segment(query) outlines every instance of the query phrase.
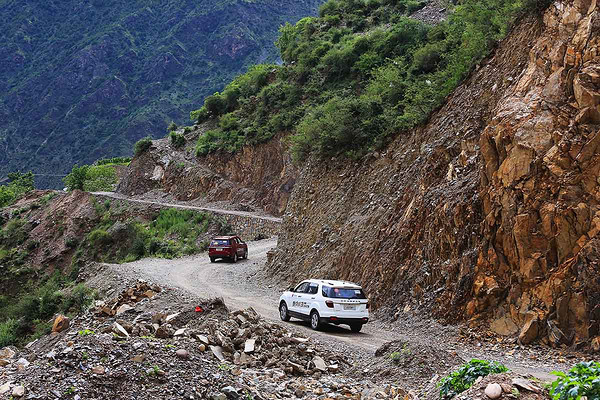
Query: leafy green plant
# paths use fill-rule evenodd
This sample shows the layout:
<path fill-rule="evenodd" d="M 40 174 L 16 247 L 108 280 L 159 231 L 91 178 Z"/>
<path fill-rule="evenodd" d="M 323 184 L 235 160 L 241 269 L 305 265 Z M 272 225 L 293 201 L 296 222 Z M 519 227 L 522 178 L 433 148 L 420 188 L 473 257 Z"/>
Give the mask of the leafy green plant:
<path fill-rule="evenodd" d="M 550 395 L 553 400 L 580 400 L 584 395 L 589 400 L 596 400 L 600 399 L 600 362 L 590 361 L 579 363 L 572 367 L 566 374 L 562 372 L 553 372 L 558 378 L 551 384 Z"/>
<path fill-rule="evenodd" d="M 0 208 L 13 204 L 15 202 L 25 194 L 34 189 L 34 180 L 32 172 L 24 173 L 17 172 L 8 174 L 8 183 L 0 185 Z"/>
<path fill-rule="evenodd" d="M 3 347 L 14 344 L 17 340 L 17 336 L 18 322 L 12 318 L 0 323 L 0 347 Z"/>
<path fill-rule="evenodd" d="M 94 330 L 84 329 L 77 332 L 81 336 L 86 336 L 95 334 Z"/>
<path fill-rule="evenodd" d="M 473 359 L 462 365 L 459 369 L 448 376 L 442 379 L 438 385 L 440 389 L 440 399 L 449 399 L 462 392 L 470 388 L 477 379 L 492 374 L 507 372 L 509 370 L 503 365 L 496 362 L 491 362 L 484 360 Z"/>
<path fill-rule="evenodd" d="M 184 146 L 186 141 L 184 135 L 173 131 L 172 130 L 169 134 L 170 140 L 171 138 L 171 143 L 175 148 L 179 148 L 183 146 Z"/>
<path fill-rule="evenodd" d="M 152 145 L 152 140 L 149 136 L 145 138 L 141 139 L 135 143 L 134 148 L 134 156 L 138 156 L 147 151 Z"/>
<path fill-rule="evenodd" d="M 63 179 L 64 184 L 65 183 L 68 190 L 84 190 L 84 185 L 87 178 L 87 171 L 89 167 L 88 165 L 82 165 L 81 167 L 75 164 L 72 169 L 70 173 Z"/>
<path fill-rule="evenodd" d="M 178 127 L 173 120 L 168 126 L 167 128 L 167 132 L 169 132 L 169 133 L 177 130 L 178 128 Z"/>

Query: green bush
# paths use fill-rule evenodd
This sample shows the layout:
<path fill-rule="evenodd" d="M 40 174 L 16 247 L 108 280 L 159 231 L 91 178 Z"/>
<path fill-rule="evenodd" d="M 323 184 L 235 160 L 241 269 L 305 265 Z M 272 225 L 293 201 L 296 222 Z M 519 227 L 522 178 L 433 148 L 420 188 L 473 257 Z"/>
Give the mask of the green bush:
<path fill-rule="evenodd" d="M 0 348 L 7 346 L 16 344 L 18 335 L 18 324 L 16 320 L 12 319 L 8 319 L 8 320 L 0 323 Z"/>
<path fill-rule="evenodd" d="M 168 126 L 167 129 L 167 133 L 169 133 L 177 130 L 178 128 L 178 127 L 173 120 Z"/>
<path fill-rule="evenodd" d="M 169 133 L 169 138 L 170 136 L 172 146 L 176 148 L 179 148 L 184 146 L 186 141 L 184 135 L 173 131 Z"/>
<path fill-rule="evenodd" d="M 382 114 L 381 104 L 375 98 L 363 96 L 358 98 L 348 98 L 334 97 L 322 106 L 316 108 L 302 119 L 297 128 L 297 133 L 291 137 L 292 151 L 295 160 L 301 160 L 307 157 L 309 153 L 313 152 L 322 157 L 336 156 L 341 154 L 354 158 L 359 157 L 383 139 L 380 135 L 385 133 L 382 124 L 381 114 Z"/>
<path fill-rule="evenodd" d="M 440 389 L 440 399 L 449 399 L 457 395 L 470 388 L 479 377 L 484 377 L 491 374 L 496 374 L 509 371 L 505 366 L 496 362 L 491 362 L 484 360 L 472 359 L 467 363 L 462 365 L 459 369 L 448 376 L 442 379 L 438 385 Z"/>
<path fill-rule="evenodd" d="M 34 178 L 32 172 L 24 173 L 17 172 L 8 174 L 8 183 L 0 185 L 0 208 L 8 206 L 13 204 L 26 193 L 34 189 Z"/>
<path fill-rule="evenodd" d="M 87 237 L 88 241 L 94 246 L 104 246 L 109 244 L 112 242 L 112 238 L 108 232 L 103 229 L 99 228 L 90 232 Z"/>
<path fill-rule="evenodd" d="M 80 167 L 76 163 L 70 172 L 63 180 L 66 186 L 69 191 L 76 190 L 84 190 L 84 186 L 87 178 L 87 171 L 90 167 L 87 165 L 83 165 Z"/>
<path fill-rule="evenodd" d="M 97 297 L 97 293 L 93 289 L 89 288 L 84 284 L 80 283 L 72 288 L 69 293 L 64 299 L 62 303 L 61 307 L 64 312 L 71 310 L 77 312 L 77 313 L 82 312 L 90 306 Z"/>
<path fill-rule="evenodd" d="M 135 143 L 134 148 L 134 156 L 138 156 L 147 151 L 152 145 L 152 140 L 149 136 L 145 138 L 141 139 Z"/>
<path fill-rule="evenodd" d="M 559 377 L 551 385 L 550 395 L 553 400 L 580 400 L 584 395 L 590 400 L 596 400 L 600 399 L 600 363 L 593 361 L 579 363 L 569 370 L 567 374 L 560 372 L 552 372 Z"/>

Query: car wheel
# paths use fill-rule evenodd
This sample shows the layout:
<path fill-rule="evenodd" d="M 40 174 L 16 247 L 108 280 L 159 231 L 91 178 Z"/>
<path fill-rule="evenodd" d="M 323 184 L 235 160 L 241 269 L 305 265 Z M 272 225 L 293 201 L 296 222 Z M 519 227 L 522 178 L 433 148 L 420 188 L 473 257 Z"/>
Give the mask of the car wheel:
<path fill-rule="evenodd" d="M 216 262 L 215 261 L 215 258 L 214 257 L 210 257 L 211 264 L 212 263 Z"/>
<path fill-rule="evenodd" d="M 310 317 L 310 324 L 312 329 L 314 330 L 318 330 L 321 326 L 319 313 L 315 310 L 311 312 Z"/>
<path fill-rule="evenodd" d="M 281 320 L 286 322 L 290 320 L 290 315 L 289 317 L 287 306 L 285 302 L 283 300 L 280 305 L 279 310 Z"/>
<path fill-rule="evenodd" d="M 247 259 L 248 257 L 248 251 L 246 250 L 244 254 L 244 257 L 242 258 Z"/>
<path fill-rule="evenodd" d="M 356 332 L 356 333 L 360 332 L 361 329 L 363 324 L 351 324 L 350 327 L 352 332 Z"/>
<path fill-rule="evenodd" d="M 231 259 L 233 263 L 236 263 L 238 258 L 237 253 L 234 253 L 233 257 Z"/>

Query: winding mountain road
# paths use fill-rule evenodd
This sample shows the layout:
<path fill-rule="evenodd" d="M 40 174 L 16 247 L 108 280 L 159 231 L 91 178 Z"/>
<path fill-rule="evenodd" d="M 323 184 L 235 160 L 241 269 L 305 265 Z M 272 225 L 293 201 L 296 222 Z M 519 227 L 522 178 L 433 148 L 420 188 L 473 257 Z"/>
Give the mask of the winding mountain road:
<path fill-rule="evenodd" d="M 135 203 L 148 204 L 164 207 L 183 209 L 199 211 L 206 211 L 219 214 L 223 214 L 243 216 L 258 219 L 266 220 L 281 223 L 282 219 L 277 217 L 261 215 L 256 213 L 215 208 L 195 206 L 172 203 L 168 203 L 157 201 L 132 198 L 115 192 L 92 192 L 93 195 L 101 196 L 116 199 L 123 200 Z"/>
<path fill-rule="evenodd" d="M 212 264 L 206 254 L 185 257 L 171 260 L 165 259 L 144 259 L 130 263 L 110 265 L 116 272 L 178 288 L 196 296 L 205 298 L 222 297 L 230 309 L 254 308 L 264 318 L 293 327 L 308 336 L 342 351 L 358 351 L 372 355 L 381 345 L 392 340 L 403 340 L 422 344 L 438 346 L 444 350 L 457 352 L 463 359 L 480 358 L 488 359 L 493 358 L 502 362 L 514 371 L 523 374 L 530 374 L 542 380 L 551 380 L 550 370 L 557 369 L 555 365 L 532 361 L 526 352 L 507 355 L 501 350 L 494 351 L 488 347 L 480 347 L 461 344 L 458 340 L 446 340 L 442 337 L 432 337 L 431 331 L 420 331 L 420 327 L 415 327 L 414 331 L 398 332 L 376 322 L 365 325 L 362 332 L 358 334 L 353 333 L 344 326 L 326 326 L 323 330 L 315 332 L 304 322 L 292 320 L 288 323 L 280 322 L 278 315 L 278 301 L 282 288 L 255 277 L 263 269 L 267 256 L 267 252 L 277 246 L 277 239 L 248 242 L 250 258 L 234 263 L 219 261 Z"/>

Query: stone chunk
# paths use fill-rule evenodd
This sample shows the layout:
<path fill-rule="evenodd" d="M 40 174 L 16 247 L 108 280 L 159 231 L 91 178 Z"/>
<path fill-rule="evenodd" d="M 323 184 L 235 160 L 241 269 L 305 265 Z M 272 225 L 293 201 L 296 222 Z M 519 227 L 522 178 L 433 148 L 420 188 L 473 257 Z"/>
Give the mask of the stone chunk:
<path fill-rule="evenodd" d="M 519 335 L 519 339 L 522 344 L 529 344 L 533 342 L 538 337 L 539 331 L 539 323 L 537 315 L 531 313 L 527 321 L 521 330 Z"/>
<path fill-rule="evenodd" d="M 255 339 L 247 339 L 245 342 L 244 348 L 244 352 L 247 353 L 251 353 L 255 351 Z"/>
<path fill-rule="evenodd" d="M 178 349 L 176 352 L 177 357 L 183 359 L 189 359 L 190 356 L 188 351 L 184 349 Z"/>
<path fill-rule="evenodd" d="M 112 331 L 119 336 L 129 337 L 129 334 L 124 327 L 117 322 L 114 322 L 112 327 Z"/>
<path fill-rule="evenodd" d="M 316 369 L 320 371 L 325 372 L 327 371 L 327 367 L 325 362 L 321 357 L 317 356 L 315 356 L 312 361 L 315 366 Z"/>
<path fill-rule="evenodd" d="M 531 391 L 529 392 L 539 393 L 541 392 L 540 388 L 537 387 L 527 380 L 522 378 L 516 378 L 512 380 L 512 384 L 518 388 L 524 390 Z"/>
<path fill-rule="evenodd" d="M 210 348 L 213 354 L 219 361 L 223 361 L 225 360 L 222 347 L 218 346 L 210 346 Z"/>
<path fill-rule="evenodd" d="M 25 392 L 25 390 L 24 386 L 20 385 L 19 386 L 15 386 L 13 389 L 12 394 L 13 397 L 20 397 L 24 396 Z"/>
<path fill-rule="evenodd" d="M 502 388 L 499 384 L 495 383 L 490 383 L 492 384 L 488 384 L 485 390 L 485 395 L 492 400 L 500 398 L 502 395 Z"/>
<path fill-rule="evenodd" d="M 63 331 L 69 328 L 70 324 L 70 319 L 63 315 L 58 315 L 55 320 L 53 324 L 52 331 L 58 333 Z"/>

